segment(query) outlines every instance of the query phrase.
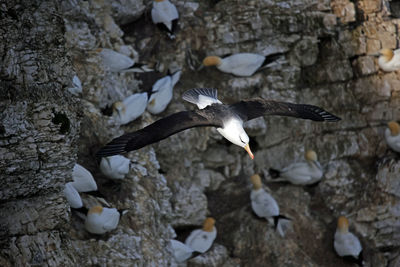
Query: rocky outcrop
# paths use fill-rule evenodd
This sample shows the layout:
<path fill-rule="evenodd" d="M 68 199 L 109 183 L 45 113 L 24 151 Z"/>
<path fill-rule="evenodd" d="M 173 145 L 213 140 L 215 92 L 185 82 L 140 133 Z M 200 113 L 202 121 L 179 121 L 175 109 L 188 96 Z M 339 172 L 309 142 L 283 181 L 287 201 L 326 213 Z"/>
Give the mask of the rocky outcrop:
<path fill-rule="evenodd" d="M 400 118 L 398 72 L 386 73 L 379 70 L 375 54 L 382 48 L 396 48 L 400 13 L 396 2 L 383 0 L 279 1 L 173 1 L 180 14 L 179 29 L 173 42 L 152 24 L 150 16 L 151 3 L 137 0 L 123 1 L 71 1 L 57 3 L 50 1 L 30 1 L 29 5 L 18 1 L 1 3 L 0 88 L 1 109 L 0 122 L 0 226 L 1 245 L 0 260 L 1 266 L 62 265 L 139 266 L 176 266 L 169 243 L 170 238 L 184 239 L 190 229 L 200 225 L 206 216 L 215 217 L 218 236 L 212 250 L 181 265 L 202 266 L 352 266 L 336 256 L 333 250 L 333 237 L 338 215 L 345 215 L 350 218 L 351 229 L 361 238 L 368 266 L 397 266 L 399 259 L 399 156 L 386 146 L 383 135 L 386 121 Z M 214 128 L 204 128 L 187 130 L 158 143 L 127 154 L 132 163 L 130 173 L 120 182 L 109 181 L 99 170 L 94 154 L 103 144 L 125 132 L 137 130 L 173 112 L 196 107 L 181 100 L 183 91 L 195 87 L 215 87 L 222 102 L 231 103 L 243 98 L 259 96 L 266 98 L 319 105 L 343 118 L 339 123 L 319 123 L 279 117 L 260 118 L 246 124 L 255 158 L 253 162 L 244 151 L 223 139 Z M 128 210 L 116 230 L 99 237 L 85 232 L 81 218 L 70 209 L 62 193 L 63 185 L 70 179 L 75 161 L 90 170 L 110 206 Z M 121 126 L 110 114 L 111 105 L 134 93 L 146 91 L 169 70 L 183 70 L 168 109 L 156 116 L 146 112 L 134 122 Z M 201 60 L 207 55 L 222 55 L 237 52 L 253 52 L 266 55 L 276 52 L 285 53 L 276 63 L 248 78 L 235 77 L 212 68 L 200 68 Z M 250 207 L 250 174 L 264 173 L 264 181 L 279 204 L 283 214 L 292 219 L 292 227 L 282 239 L 266 221 L 256 218 Z M 305 150 L 312 148 L 317 152 L 326 175 L 318 185 L 306 187 L 271 182 L 267 171 L 270 167 L 279 168 L 302 159 Z M 158 71 L 149 74 L 113 73 L 103 66 L 95 52 L 96 48 L 110 48 L 152 66 Z M 82 82 L 83 92 L 77 96 L 69 92 L 75 73 Z M 87 205 L 98 202 L 95 198 L 82 194 Z"/>

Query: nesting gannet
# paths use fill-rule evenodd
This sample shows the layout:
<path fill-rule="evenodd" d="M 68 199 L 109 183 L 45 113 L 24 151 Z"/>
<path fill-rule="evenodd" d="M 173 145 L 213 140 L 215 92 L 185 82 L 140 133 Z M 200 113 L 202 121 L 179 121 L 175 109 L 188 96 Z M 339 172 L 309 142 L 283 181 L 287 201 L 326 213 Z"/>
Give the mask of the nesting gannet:
<path fill-rule="evenodd" d="M 282 177 L 273 181 L 287 181 L 293 184 L 304 185 L 313 184 L 317 182 L 322 178 L 323 174 L 323 170 L 320 164 L 317 160 L 317 156 L 316 152 L 312 150 L 308 150 L 305 154 L 305 158 L 308 162 L 293 163 L 281 170 L 277 170 L 272 168 L 269 169 L 269 172 L 272 178 L 275 178 Z"/>
<path fill-rule="evenodd" d="M 122 102 L 118 101 L 113 104 L 113 117 L 121 124 L 126 124 L 134 120 L 143 114 L 146 108 L 147 104 L 148 97 L 147 93 L 137 93 L 125 98 Z"/>
<path fill-rule="evenodd" d="M 185 244 L 191 248 L 195 251 L 202 253 L 206 252 L 212 245 L 216 237 L 217 233 L 217 231 L 214 225 L 215 224 L 215 220 L 213 218 L 209 217 L 204 221 L 203 226 L 203 228 L 192 231 L 185 241 Z"/>
<path fill-rule="evenodd" d="M 243 127 L 243 122 L 265 115 L 275 115 L 288 116 L 317 121 L 328 121 L 333 122 L 341 119 L 316 106 L 310 105 L 281 102 L 259 98 L 245 100 L 229 105 L 222 104 L 217 98 L 217 89 L 198 88 L 186 91 L 183 95 L 183 99 L 198 106 L 200 110 L 178 112 L 159 120 L 148 126 L 138 131 L 126 134 L 113 140 L 97 152 L 97 157 L 101 157 L 114 155 L 138 149 L 166 138 L 176 133 L 192 127 L 209 126 L 217 127 L 217 131 L 228 140 L 234 144 L 244 148 L 249 154 L 251 158 L 254 158 L 249 146 L 249 138 Z"/>
<path fill-rule="evenodd" d="M 77 96 L 82 93 L 82 85 L 80 80 L 78 76 L 76 75 L 75 74 L 72 80 L 72 87 L 68 88 L 68 91 L 74 95 Z"/>
<path fill-rule="evenodd" d="M 400 152 L 400 126 L 397 122 L 393 121 L 392 121 L 388 123 L 388 127 L 385 131 L 385 138 L 387 143 L 390 148 L 397 152 Z"/>
<path fill-rule="evenodd" d="M 88 232 L 95 234 L 103 234 L 107 232 L 111 231 L 117 228 L 119 221 L 120 217 L 120 213 L 117 209 L 113 208 L 107 208 L 100 206 L 94 206 L 89 209 L 85 221 L 85 227 Z"/>
<path fill-rule="evenodd" d="M 71 182 L 71 185 L 79 192 L 84 192 L 97 191 L 97 185 L 91 173 L 82 166 L 78 164 L 75 164 L 72 174 L 73 182 Z"/>
<path fill-rule="evenodd" d="M 172 248 L 173 254 L 176 261 L 180 263 L 185 261 L 191 257 L 193 252 L 193 249 L 181 242 L 177 240 L 171 239 L 170 241 Z"/>
<path fill-rule="evenodd" d="M 148 101 L 147 109 L 150 113 L 154 114 L 158 114 L 164 111 L 171 100 L 173 95 L 173 89 L 175 85 L 180 79 L 181 71 L 178 71 L 173 74 L 162 78 L 156 81 L 157 82 L 153 85 L 151 95 Z"/>
<path fill-rule="evenodd" d="M 72 184 L 70 181 L 69 183 L 65 184 L 65 186 L 63 192 L 71 208 L 78 209 L 82 207 L 83 205 L 82 200 L 78 192 Z"/>
<path fill-rule="evenodd" d="M 387 72 L 395 71 L 400 69 L 400 49 L 394 50 L 394 51 L 390 49 L 383 49 L 379 51 L 379 56 L 378 63 L 381 69 Z"/>
<path fill-rule="evenodd" d="M 112 72 L 143 72 L 154 71 L 147 66 L 141 63 L 137 63 L 131 58 L 123 54 L 117 52 L 111 49 L 103 48 L 98 48 L 96 51 L 101 58 L 104 65 Z"/>
<path fill-rule="evenodd" d="M 279 207 L 275 199 L 267 192 L 262 188 L 261 178 L 258 174 L 254 174 L 256 175 L 251 176 L 251 181 L 253 185 L 250 196 L 251 200 L 251 206 L 255 214 L 260 217 L 267 219 L 270 224 L 274 225 L 279 234 L 283 237 L 285 235 L 284 230 L 282 225 L 283 221 L 288 222 L 289 220 L 288 218 L 280 214 Z"/>
<path fill-rule="evenodd" d="M 346 217 L 340 216 L 338 219 L 337 228 L 334 237 L 334 247 L 337 254 L 341 257 L 345 257 L 356 262 L 361 266 L 363 265 L 362 252 L 362 248 L 361 244 L 359 240 L 353 233 L 349 232 L 349 223 Z"/>
<path fill-rule="evenodd" d="M 167 0 L 153 0 L 153 7 L 151 13 L 153 23 L 157 25 L 160 29 L 166 31 L 168 35 L 171 39 L 175 39 L 174 33 L 176 29 L 177 23 L 179 16 L 178 12 L 174 4 L 173 4 Z"/>
<path fill-rule="evenodd" d="M 119 155 L 114 155 L 116 156 L 104 157 L 102 158 L 100 164 L 100 169 L 103 174 L 109 178 L 114 179 L 123 179 L 129 171 L 130 169 L 130 160 L 127 158 L 123 156 Z"/>
<path fill-rule="evenodd" d="M 252 53 L 238 53 L 222 58 L 215 56 L 210 56 L 206 57 L 203 61 L 203 66 L 216 66 L 220 71 L 233 74 L 237 76 L 251 76 L 258 70 L 276 60 L 283 53 L 277 53 L 266 56 L 261 55 Z"/>

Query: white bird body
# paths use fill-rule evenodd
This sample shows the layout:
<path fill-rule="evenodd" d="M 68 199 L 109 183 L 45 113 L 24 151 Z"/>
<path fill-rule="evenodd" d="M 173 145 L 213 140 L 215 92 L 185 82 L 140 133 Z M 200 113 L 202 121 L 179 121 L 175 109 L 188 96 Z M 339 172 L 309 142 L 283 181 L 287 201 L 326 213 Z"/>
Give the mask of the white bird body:
<path fill-rule="evenodd" d="M 185 244 L 191 248 L 195 251 L 202 253 L 206 252 L 212 245 L 216 237 L 217 233 L 215 226 L 211 232 L 207 232 L 201 229 L 199 229 L 192 231 L 185 241 Z"/>
<path fill-rule="evenodd" d="M 280 174 L 283 179 L 293 184 L 302 185 L 312 184 L 318 181 L 322 178 L 323 174 L 322 168 L 318 162 L 302 162 L 298 163 L 294 163 L 282 169 L 281 174 Z"/>
<path fill-rule="evenodd" d="M 385 133 L 385 137 L 386 141 L 390 148 L 397 152 L 400 152 L 400 126 L 397 122 L 393 121 L 392 121 L 388 123 L 388 128 L 386 128 Z"/>
<path fill-rule="evenodd" d="M 74 75 L 72 82 L 72 87 L 68 88 L 68 91 L 72 93 L 73 95 L 77 96 L 82 93 L 82 85 L 80 80 L 78 76 L 76 75 Z"/>
<path fill-rule="evenodd" d="M 104 208 L 100 206 L 95 206 L 90 209 L 86 217 L 85 223 L 85 227 L 88 232 L 95 234 L 103 234 L 107 232 L 111 231 L 117 228 L 120 218 L 120 214 L 117 209 L 113 208 Z"/>
<path fill-rule="evenodd" d="M 174 4 L 173 4 L 167 0 L 159 0 L 157 1 L 153 1 L 153 7 L 151 12 L 152 20 L 154 24 L 158 24 L 160 23 L 165 25 L 171 35 L 169 36 L 174 39 L 173 32 L 173 27 L 172 23 L 173 21 L 178 19 L 179 15 L 177 10 Z"/>
<path fill-rule="evenodd" d="M 266 57 L 258 54 L 250 53 L 239 53 L 227 57 L 221 60 L 221 65 L 216 67 L 221 71 L 233 74 L 239 76 L 252 76 L 262 65 Z"/>
<path fill-rule="evenodd" d="M 270 222 L 273 223 L 272 217 L 280 215 L 279 214 L 279 207 L 275 199 L 268 193 L 262 188 L 258 189 L 259 190 L 252 189 L 250 196 L 251 198 L 251 205 L 253 210 L 256 214 L 256 215 L 260 217 L 265 218 Z"/>
<path fill-rule="evenodd" d="M 97 185 L 91 173 L 82 166 L 78 164 L 75 164 L 72 174 L 73 182 L 71 182 L 71 185 L 79 192 L 84 192 L 97 191 Z"/>
<path fill-rule="evenodd" d="M 156 82 L 153 86 L 151 95 L 148 101 L 147 109 L 150 113 L 154 114 L 158 114 L 164 111 L 171 100 L 173 96 L 173 89 L 175 85 L 180 79 L 181 71 L 176 71 L 173 75 L 169 75 L 158 80 Z"/>
<path fill-rule="evenodd" d="M 147 66 L 139 63 L 135 64 L 135 61 L 131 58 L 121 53 L 115 51 L 111 49 L 104 48 L 100 48 L 96 50 L 101 58 L 104 66 L 105 66 L 112 72 L 141 72 L 154 71 Z"/>
<path fill-rule="evenodd" d="M 174 256 L 177 262 L 183 262 L 190 258 L 192 256 L 193 250 L 188 246 L 181 242 L 177 240 L 171 239 L 170 241 L 173 253 Z"/>
<path fill-rule="evenodd" d="M 400 69 L 400 49 L 398 49 L 393 51 L 389 49 L 381 49 L 381 54 L 378 60 L 378 63 L 381 69 L 387 72 L 395 71 Z"/>
<path fill-rule="evenodd" d="M 130 160 L 127 158 L 123 156 L 119 155 L 114 155 L 116 156 L 104 157 L 102 158 L 100 164 L 100 169 L 105 176 L 112 179 L 123 179 L 128 173 L 130 169 Z"/>
<path fill-rule="evenodd" d="M 82 200 L 78 192 L 74 187 L 71 182 L 70 182 L 66 184 L 64 189 L 63 191 L 66 198 L 71 208 L 73 208 L 77 209 L 82 207 L 83 205 Z"/>
<path fill-rule="evenodd" d="M 136 119 L 143 114 L 146 108 L 148 98 L 147 93 L 137 93 L 125 98 L 122 102 L 118 102 L 114 103 L 113 111 L 113 115 L 117 120 L 121 124 L 126 124 Z"/>
<path fill-rule="evenodd" d="M 343 233 L 339 231 L 335 231 L 334 242 L 334 246 L 335 250 L 339 256 L 343 257 L 344 256 L 352 256 L 357 259 L 359 255 L 362 250 L 362 247 L 360 242 L 358 238 L 352 233 L 351 232 Z"/>

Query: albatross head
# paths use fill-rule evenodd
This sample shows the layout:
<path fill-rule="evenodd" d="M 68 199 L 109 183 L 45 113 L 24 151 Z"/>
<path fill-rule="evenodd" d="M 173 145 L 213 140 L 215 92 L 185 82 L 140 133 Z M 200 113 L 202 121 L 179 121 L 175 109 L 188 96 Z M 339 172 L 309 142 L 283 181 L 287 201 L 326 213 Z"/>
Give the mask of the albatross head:
<path fill-rule="evenodd" d="M 346 233 L 347 233 L 349 228 L 349 224 L 348 220 L 345 216 L 341 216 L 338 218 L 337 229 L 338 231 L 345 234 Z"/>
<path fill-rule="evenodd" d="M 120 114 L 120 116 L 124 114 L 126 109 L 125 105 L 122 102 L 118 101 L 114 103 L 112 107 L 113 111 L 113 113 L 118 113 L 119 116 Z"/>
<path fill-rule="evenodd" d="M 400 134 L 400 126 L 397 122 L 393 121 L 390 121 L 388 124 L 388 129 L 389 127 L 392 136 L 396 136 Z"/>
<path fill-rule="evenodd" d="M 249 143 L 249 137 L 245 131 L 240 120 L 232 119 L 231 120 L 225 123 L 224 128 L 217 128 L 217 131 L 223 136 L 227 139 L 234 144 L 244 148 L 248 153 L 252 160 L 253 158 L 254 160 L 254 156 L 250 148 Z"/>
<path fill-rule="evenodd" d="M 217 66 L 221 65 L 221 58 L 217 56 L 210 56 L 206 57 L 203 61 L 203 65 L 207 67 L 208 66 Z"/>
<path fill-rule="evenodd" d="M 393 58 L 394 54 L 393 50 L 385 48 L 379 51 L 380 58 L 383 58 L 384 61 L 387 62 L 391 60 Z"/>

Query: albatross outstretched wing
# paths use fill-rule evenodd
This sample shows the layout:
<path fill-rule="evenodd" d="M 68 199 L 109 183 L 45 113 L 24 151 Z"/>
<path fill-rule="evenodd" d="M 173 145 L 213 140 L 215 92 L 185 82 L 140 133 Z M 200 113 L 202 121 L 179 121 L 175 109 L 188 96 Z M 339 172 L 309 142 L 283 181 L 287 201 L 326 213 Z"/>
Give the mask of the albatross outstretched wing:
<path fill-rule="evenodd" d="M 222 127 L 222 122 L 213 116 L 207 116 L 207 110 L 202 111 L 184 111 L 176 113 L 161 119 L 146 127 L 138 131 L 126 134 L 114 139 L 109 143 L 99 150 L 96 154 L 97 157 L 106 157 L 130 151 L 139 149 L 145 146 L 162 140 L 176 133 L 184 130 L 190 128 L 202 126 L 209 126 Z"/>
<path fill-rule="evenodd" d="M 333 122 L 341 120 L 340 118 L 330 113 L 319 107 L 313 105 L 301 104 L 297 104 L 285 102 L 281 102 L 259 98 L 253 98 L 255 99 L 244 100 L 230 105 L 231 110 L 237 114 L 243 121 L 247 121 L 261 116 L 268 115 L 275 115 L 288 116 L 317 121 L 326 121 Z"/>

